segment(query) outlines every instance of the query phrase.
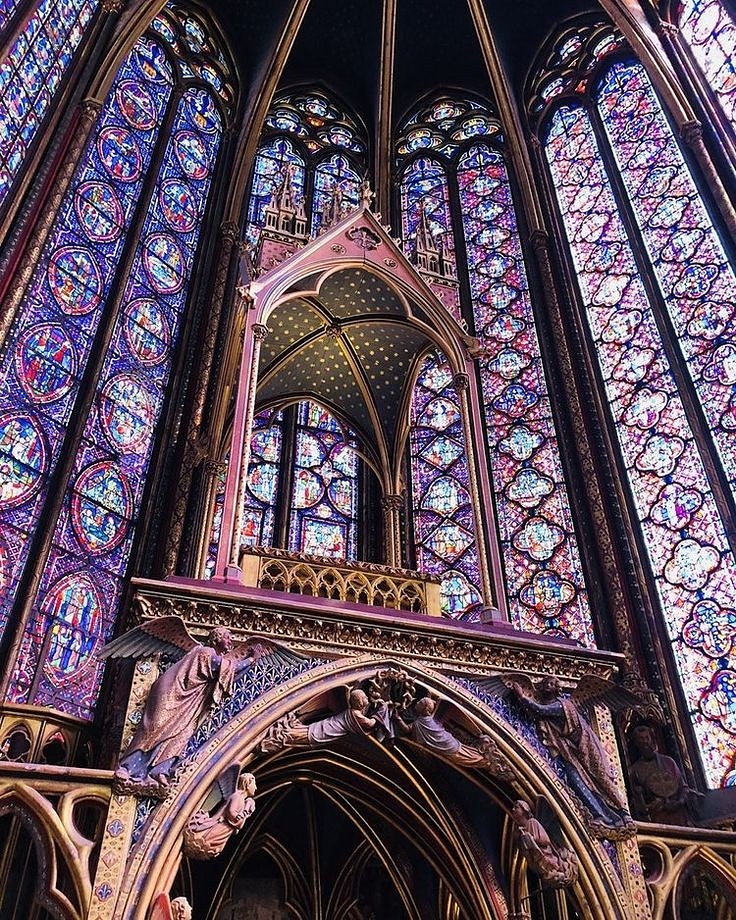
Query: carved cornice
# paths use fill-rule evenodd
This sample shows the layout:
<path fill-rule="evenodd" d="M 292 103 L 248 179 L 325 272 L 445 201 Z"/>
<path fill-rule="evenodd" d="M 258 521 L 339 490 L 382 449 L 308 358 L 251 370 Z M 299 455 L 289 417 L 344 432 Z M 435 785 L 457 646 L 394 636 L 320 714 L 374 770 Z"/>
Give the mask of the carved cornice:
<path fill-rule="evenodd" d="M 205 582 L 200 590 L 193 586 L 135 579 L 134 620 L 139 621 L 177 614 L 195 630 L 207 630 L 215 626 L 226 626 L 235 633 L 256 633 L 287 641 L 295 650 L 323 657 L 368 654 L 384 659 L 409 660 L 440 670 L 461 674 L 489 675 L 505 671 L 519 671 L 535 675 L 554 673 L 563 680 L 576 681 L 586 674 L 608 677 L 624 664 L 623 655 L 548 642 L 528 634 L 477 629 L 445 619 L 405 615 L 391 611 L 342 609 L 336 604 L 321 606 L 316 598 L 303 599 L 312 603 L 289 602 L 278 597 L 254 600 L 214 590 Z"/>
<path fill-rule="evenodd" d="M 241 555 L 252 555 L 270 559 L 279 559 L 297 563 L 302 562 L 321 567 L 330 566 L 373 574 L 384 575 L 391 577 L 417 579 L 437 584 L 441 583 L 441 577 L 408 569 L 383 565 L 377 563 L 357 562 L 343 559 L 333 560 L 326 557 L 312 554 L 292 552 L 277 548 L 264 548 L 246 545 L 241 547 Z M 403 498 L 399 496 L 385 496 L 390 500 L 397 498 L 400 502 L 399 507 L 403 507 Z"/>

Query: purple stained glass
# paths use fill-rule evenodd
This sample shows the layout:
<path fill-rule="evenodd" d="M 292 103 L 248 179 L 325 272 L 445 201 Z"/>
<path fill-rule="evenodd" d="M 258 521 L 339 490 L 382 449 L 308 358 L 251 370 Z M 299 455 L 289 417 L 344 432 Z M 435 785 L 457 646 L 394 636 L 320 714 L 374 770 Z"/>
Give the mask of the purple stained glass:
<path fill-rule="evenodd" d="M 96 137 L 89 142 L 55 221 L 8 336 L 0 363 L 0 418 L 9 412 L 23 422 L 27 436 L 36 431 L 33 441 L 17 443 L 5 465 L 5 501 L 0 495 L 0 526 L 9 545 L 12 564 L 0 601 L 0 630 L 12 600 L 28 551 L 28 537 L 36 526 L 48 480 L 57 462 L 65 432 L 79 388 L 79 383 L 124 244 L 141 189 L 142 175 L 150 162 L 157 131 L 152 128 L 133 132 L 141 166 L 139 178 L 115 178 L 116 166 L 110 155 L 111 131 L 131 130 L 119 101 L 119 89 L 125 84 L 135 84 L 145 95 L 158 123 L 163 117 L 173 86 L 171 68 L 161 47 L 145 38 L 138 41 L 122 66 L 99 117 Z M 109 144 L 97 143 L 105 131 Z M 19 456 L 32 453 L 32 459 Z"/>
<path fill-rule="evenodd" d="M 731 125 L 736 129 L 736 24 L 726 5 L 720 0 L 680 0 L 679 26 L 683 37 L 690 47 L 694 58 L 702 71 L 708 85 L 715 95 Z"/>
<path fill-rule="evenodd" d="M 0 205 L 4 202 L 13 183 L 22 168 L 39 126 L 53 105 L 56 94 L 98 5 L 90 0 L 42 0 L 13 41 L 0 65 Z M 0 10 L 0 29 L 5 26 L 16 4 L 12 3 Z"/>
<path fill-rule="evenodd" d="M 732 767 L 735 729 L 728 693 L 734 678 L 729 655 L 717 659 L 708 654 L 714 641 L 708 622 L 728 620 L 736 592 L 736 566 L 666 354 L 604 166 L 590 119 L 582 106 L 564 105 L 553 114 L 546 137 L 545 150 L 579 282 L 588 321 L 637 512 L 683 688 L 691 713 L 708 782 L 717 787 Z"/>
<path fill-rule="evenodd" d="M 441 163 L 432 159 L 421 157 L 412 162 L 403 173 L 401 188 L 403 239 L 413 246 L 422 205 L 431 231 L 436 242 L 442 237 L 446 250 L 454 249 L 447 180 L 445 169 Z"/>
<path fill-rule="evenodd" d="M 314 188 L 312 204 L 312 234 L 316 235 L 319 231 L 322 224 L 322 216 L 326 207 L 331 203 L 335 189 L 339 190 L 343 213 L 357 209 L 359 200 L 360 178 L 344 155 L 337 154 L 322 162 L 316 167 L 314 175 Z"/>
<path fill-rule="evenodd" d="M 312 401 L 299 403 L 289 527 L 289 549 L 296 552 L 338 559 L 356 559 L 357 554 L 358 459 L 354 434 L 346 429 L 327 411 Z"/>
<path fill-rule="evenodd" d="M 732 488 L 736 495 L 736 322 L 734 318 L 736 299 L 736 277 L 643 67 L 637 63 L 616 63 L 608 70 L 597 92 L 598 108 L 673 324 Z"/>
<path fill-rule="evenodd" d="M 461 619 L 474 619 L 483 603 L 473 504 L 471 498 L 463 416 L 453 384 L 452 373 L 445 358 L 436 352 L 426 358 L 418 377 L 413 394 L 410 413 L 410 446 L 413 519 L 417 565 L 421 572 L 442 576 L 441 591 L 442 609 L 449 616 Z"/>
<path fill-rule="evenodd" d="M 10 699 L 50 706 L 80 718 L 91 718 L 102 674 L 102 664 L 93 658 L 94 651 L 112 632 L 137 522 L 153 444 L 153 435 L 163 407 L 172 356 L 186 301 L 188 282 L 195 256 L 201 220 L 172 229 L 171 201 L 162 191 L 172 183 L 183 183 L 186 174 L 177 151 L 176 138 L 182 130 L 191 131 L 202 140 L 210 165 L 216 161 L 220 137 L 210 126 L 221 118 L 209 92 L 190 87 L 178 104 L 170 137 L 124 291 L 123 302 L 99 378 L 95 406 L 89 416 L 54 535 L 49 556 L 13 675 Z M 212 176 L 210 169 L 200 180 L 187 177 L 187 187 L 196 215 L 204 214 Z M 85 604 L 94 615 L 88 625 L 69 625 L 70 609 Z M 164 324 L 150 320 L 157 313 L 166 320 L 167 344 L 159 336 Z M 150 339 L 157 340 L 162 354 L 152 361 Z M 131 335 L 131 322 L 149 335 Z M 142 316 L 148 317 L 144 328 L 138 325 Z"/>
<path fill-rule="evenodd" d="M 507 171 L 502 154 L 486 146 L 472 147 L 458 160 L 457 177 L 468 260 L 475 329 L 486 351 L 480 367 L 492 469 L 511 617 L 517 628 L 569 637 L 586 646 L 594 646 L 593 628 L 545 378 Z"/>
<path fill-rule="evenodd" d="M 291 181 L 297 200 L 303 199 L 305 191 L 305 163 L 290 141 L 284 138 L 276 138 L 261 146 L 255 159 L 254 174 L 251 189 L 248 214 L 247 239 L 256 244 L 261 228 L 265 223 L 263 212 L 277 186 L 288 170 L 291 172 Z"/>

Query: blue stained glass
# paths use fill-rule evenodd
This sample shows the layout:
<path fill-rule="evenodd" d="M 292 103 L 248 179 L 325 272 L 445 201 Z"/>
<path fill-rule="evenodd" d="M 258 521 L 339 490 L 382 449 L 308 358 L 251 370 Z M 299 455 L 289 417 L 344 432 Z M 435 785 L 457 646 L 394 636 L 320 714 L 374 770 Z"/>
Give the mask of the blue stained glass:
<path fill-rule="evenodd" d="M 303 199 L 305 187 L 305 161 L 296 151 L 290 141 L 284 138 L 278 138 L 261 146 L 256 157 L 248 211 L 247 238 L 255 245 L 261 228 L 264 224 L 263 212 L 279 182 L 289 169 L 291 173 L 291 180 L 297 200 Z"/>
<path fill-rule="evenodd" d="M 247 486 L 244 504 L 243 520 L 241 534 L 241 544 L 248 545 L 273 546 L 275 516 L 283 434 L 283 416 L 281 411 L 265 410 L 256 414 L 252 430 Z"/>
<path fill-rule="evenodd" d="M 0 206 L 4 202 L 15 178 L 22 168 L 37 129 L 52 106 L 56 93 L 98 5 L 90 0 L 42 0 L 12 44 L 4 60 L 0 61 Z M 5 27 L 17 3 L 5 4 L 0 12 L 0 28 Z"/>
<path fill-rule="evenodd" d="M 444 167 L 437 161 L 422 157 L 410 164 L 404 172 L 401 185 L 402 205 L 403 237 L 406 242 L 415 240 L 420 211 L 422 205 L 429 223 L 430 231 L 437 242 L 441 236 L 447 249 L 454 249 L 454 244 L 450 214 L 447 179 Z"/>
<path fill-rule="evenodd" d="M 121 68 L 99 117 L 97 137 L 87 145 L 74 180 L 64 200 L 5 344 L 0 363 L 0 417 L 8 411 L 27 420 L 45 446 L 40 466 L 33 468 L 16 461 L 5 467 L 11 496 L 27 488 L 23 502 L 0 501 L 0 524 L 11 547 L 12 563 L 0 601 L 0 630 L 14 597 L 17 581 L 27 556 L 29 534 L 34 530 L 48 480 L 57 462 L 62 441 L 77 395 L 79 382 L 125 240 L 141 188 L 142 176 L 150 161 L 156 133 L 172 91 L 172 73 L 162 48 L 145 38 L 138 41 Z M 116 138 L 130 137 L 135 144 L 138 175 L 117 176 L 117 161 L 111 152 Z M 146 128 L 137 127 L 142 105 L 147 113 Z M 129 163 L 131 144 L 124 140 L 124 155 Z M 140 105 L 132 109 L 128 103 L 133 92 Z"/>
<path fill-rule="evenodd" d="M 312 234 L 317 235 L 322 223 L 322 216 L 325 209 L 331 202 L 335 189 L 339 189 L 343 213 L 357 209 L 359 201 L 360 178 L 350 164 L 346 157 L 340 154 L 336 154 L 329 159 L 320 163 L 315 170 L 312 212 Z"/>
<path fill-rule="evenodd" d="M 461 619 L 474 619 L 483 603 L 478 553 L 475 535 L 475 518 L 470 495 L 470 482 L 463 420 L 450 369 L 444 357 L 437 353 L 427 357 L 419 374 L 412 398 L 410 435 L 412 502 L 417 565 L 420 571 L 442 576 L 441 593 L 443 611 L 450 616 Z"/>
<path fill-rule="evenodd" d="M 89 417 L 54 536 L 50 554 L 12 680 L 11 699 L 54 707 L 83 719 L 91 716 L 101 680 L 102 666 L 92 655 L 112 631 L 136 525 L 153 444 L 153 434 L 164 403 L 172 354 L 186 301 L 187 289 L 220 141 L 220 115 L 208 91 L 190 88 L 182 96 L 125 290 L 122 307 L 98 383 L 96 405 Z M 198 179 L 188 176 L 176 141 L 185 130 L 200 139 L 208 168 Z M 28 699 L 29 688 L 39 665 L 41 636 L 55 632 L 67 636 L 56 640 L 55 659 L 47 654 L 33 699 Z M 69 607 L 83 603 L 94 610 L 93 626 L 69 626 Z M 173 184 L 188 191 L 182 219 L 171 211 L 177 204 L 166 192 Z M 131 325 L 150 331 L 150 338 L 130 335 Z M 151 269 L 151 252 L 159 259 L 156 270 Z M 164 247 L 152 247 L 151 240 L 166 240 Z M 165 317 L 166 341 L 159 338 Z M 67 666 L 56 663 L 66 653 Z M 149 318 L 145 326 L 138 325 L 141 316 Z M 67 653 L 73 638 L 73 655 Z M 150 340 L 156 356 L 152 362 Z M 149 321 L 157 313 L 161 321 Z"/>

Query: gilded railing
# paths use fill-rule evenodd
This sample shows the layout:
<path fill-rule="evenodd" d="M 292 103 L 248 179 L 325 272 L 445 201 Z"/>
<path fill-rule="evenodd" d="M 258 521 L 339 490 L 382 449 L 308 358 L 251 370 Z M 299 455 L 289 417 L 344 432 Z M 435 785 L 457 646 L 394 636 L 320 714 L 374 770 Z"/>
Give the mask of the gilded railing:
<path fill-rule="evenodd" d="M 243 583 L 248 586 L 345 602 L 420 613 L 432 616 L 440 616 L 440 579 L 413 571 L 370 563 L 328 559 L 316 556 L 292 553 L 277 549 L 257 547 L 243 547 L 240 562 Z"/>

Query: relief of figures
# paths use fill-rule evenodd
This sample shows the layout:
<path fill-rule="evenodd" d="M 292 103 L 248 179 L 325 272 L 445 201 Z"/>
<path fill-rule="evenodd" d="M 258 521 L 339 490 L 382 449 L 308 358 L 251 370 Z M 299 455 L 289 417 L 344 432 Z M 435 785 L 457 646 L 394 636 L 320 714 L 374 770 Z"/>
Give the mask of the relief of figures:
<path fill-rule="evenodd" d="M 547 887 L 558 888 L 569 887 L 577 882 L 579 871 L 579 862 L 574 852 L 564 845 L 560 828 L 550 807 L 541 799 L 537 806 L 537 817 L 533 814 L 529 804 L 523 800 L 516 800 L 511 811 L 515 839 L 519 849 L 526 859 L 529 867 L 542 881 Z"/>
<path fill-rule="evenodd" d="M 183 851 L 186 856 L 195 859 L 209 859 L 217 856 L 221 853 L 232 836 L 240 830 L 255 811 L 256 780 L 252 773 L 246 772 L 240 773 L 240 765 L 234 764 L 220 776 L 201 807 L 188 821 L 183 834 Z"/>
<path fill-rule="evenodd" d="M 219 626 L 211 630 L 204 645 L 193 637 L 180 617 L 170 616 L 147 622 L 129 631 L 106 645 L 98 655 L 103 658 L 134 658 L 162 654 L 175 660 L 152 684 L 137 730 L 121 757 L 115 774 L 116 786 L 119 791 L 158 796 L 164 795 L 181 762 L 188 742 L 212 707 L 231 695 L 236 677 L 259 659 L 268 657 L 287 665 L 303 659 L 281 645 L 259 637 L 250 637 L 247 641 L 235 643 L 228 629 Z"/>
<path fill-rule="evenodd" d="M 637 707 L 639 701 L 633 694 L 612 682 L 591 676 L 583 677 L 570 696 L 563 695 L 559 682 L 555 676 L 544 677 L 536 686 L 525 674 L 511 674 L 483 682 L 493 692 L 513 698 L 530 721 L 536 725 L 539 737 L 585 811 L 589 830 L 602 839 L 622 839 L 637 833 L 626 800 L 616 783 L 616 770 L 590 724 L 586 712 L 596 704 L 604 704 L 615 710 Z"/>

